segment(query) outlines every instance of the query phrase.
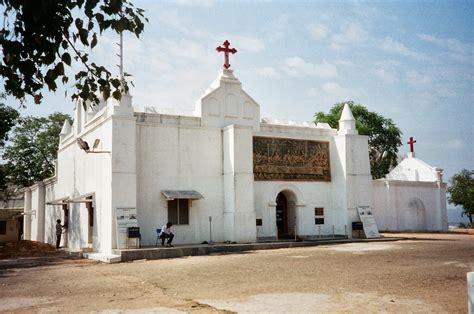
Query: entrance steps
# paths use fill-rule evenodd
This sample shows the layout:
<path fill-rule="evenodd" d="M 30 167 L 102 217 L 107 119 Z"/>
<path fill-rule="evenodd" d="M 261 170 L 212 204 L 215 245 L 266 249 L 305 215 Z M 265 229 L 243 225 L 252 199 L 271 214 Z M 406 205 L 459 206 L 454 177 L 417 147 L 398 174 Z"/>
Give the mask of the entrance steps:
<path fill-rule="evenodd" d="M 121 262 L 121 257 L 120 255 L 112 254 L 98 253 L 94 253 L 84 252 L 83 255 L 83 257 L 89 259 L 99 261 L 105 263 L 117 263 Z"/>
<path fill-rule="evenodd" d="M 312 241 L 285 241 L 258 243 L 216 243 L 211 245 L 207 244 L 185 245 L 180 245 L 171 248 L 161 247 L 144 247 L 137 249 L 133 249 L 113 250 L 113 253 L 120 256 L 122 262 L 127 262 L 139 260 L 150 260 L 176 258 L 187 256 L 212 255 L 217 254 L 229 254 L 240 252 L 248 252 L 256 250 L 262 250 L 286 248 L 301 247 L 306 247 L 331 244 L 333 245 L 346 243 L 361 242 L 373 242 L 396 241 L 404 239 L 399 237 L 393 237 L 389 238 L 367 239 L 346 239 L 348 238 Z"/>

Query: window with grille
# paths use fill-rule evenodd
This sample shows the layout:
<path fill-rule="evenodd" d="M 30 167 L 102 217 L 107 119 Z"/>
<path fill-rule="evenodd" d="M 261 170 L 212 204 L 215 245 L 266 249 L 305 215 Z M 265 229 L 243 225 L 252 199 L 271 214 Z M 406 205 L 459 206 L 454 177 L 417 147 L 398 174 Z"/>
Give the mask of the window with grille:
<path fill-rule="evenodd" d="M 168 221 L 172 222 L 173 225 L 184 225 L 189 224 L 189 200 L 187 199 L 173 199 L 175 200 L 168 201 Z"/>
<path fill-rule="evenodd" d="M 323 225 L 324 223 L 324 208 L 315 208 L 314 210 L 315 220 L 315 224 L 318 225 Z"/>

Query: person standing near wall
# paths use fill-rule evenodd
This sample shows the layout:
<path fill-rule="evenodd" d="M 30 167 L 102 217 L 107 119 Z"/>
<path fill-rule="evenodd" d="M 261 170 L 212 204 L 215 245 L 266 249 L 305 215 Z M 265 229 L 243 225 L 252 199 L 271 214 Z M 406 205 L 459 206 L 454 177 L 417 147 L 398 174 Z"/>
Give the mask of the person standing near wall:
<path fill-rule="evenodd" d="M 61 237 L 62 233 L 65 228 L 65 226 L 63 225 L 61 225 L 61 220 L 59 219 L 57 219 L 56 228 L 56 249 L 59 249 L 60 247 Z"/>

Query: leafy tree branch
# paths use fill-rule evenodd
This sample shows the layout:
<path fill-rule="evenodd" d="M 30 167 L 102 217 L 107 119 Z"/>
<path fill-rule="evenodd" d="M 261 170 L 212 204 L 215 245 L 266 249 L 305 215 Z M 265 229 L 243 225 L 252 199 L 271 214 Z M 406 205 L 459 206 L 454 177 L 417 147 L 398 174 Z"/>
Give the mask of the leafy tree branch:
<path fill-rule="evenodd" d="M 463 170 L 453 176 L 450 180 L 450 185 L 447 190 L 449 194 L 448 201 L 454 205 L 463 207 L 464 213 L 468 216 L 471 226 L 473 225 L 474 207 L 474 170 L 463 169 Z"/>
<path fill-rule="evenodd" d="M 105 67 L 89 61 L 89 54 L 79 49 L 80 45 L 91 50 L 97 45 L 100 35 L 109 29 L 117 33 L 130 32 L 138 38 L 144 29 L 144 21 L 148 21 L 142 9 L 134 7 L 128 0 L 44 0 L 38 1 L 0 0 L 3 10 L 3 27 L 0 31 L 0 42 L 2 49 L 2 57 L 0 65 L 0 75 L 4 80 L 3 88 L 5 93 L 24 102 L 27 96 L 32 96 L 38 105 L 42 101 L 44 88 L 56 92 L 58 81 L 68 84 L 69 77 L 65 70 L 65 66 L 72 66 L 73 61 L 80 64 L 86 69 L 74 74 L 76 92 L 72 95 L 73 99 L 81 98 L 95 104 L 99 102 L 98 92 L 106 99 L 111 96 L 118 99 L 128 90 L 128 85 L 123 79 L 114 77 Z"/>

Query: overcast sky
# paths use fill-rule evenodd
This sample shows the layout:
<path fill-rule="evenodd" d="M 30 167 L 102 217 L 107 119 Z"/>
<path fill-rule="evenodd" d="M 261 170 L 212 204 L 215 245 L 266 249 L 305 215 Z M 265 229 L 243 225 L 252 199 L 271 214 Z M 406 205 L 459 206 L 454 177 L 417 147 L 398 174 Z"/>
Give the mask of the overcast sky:
<path fill-rule="evenodd" d="M 125 36 L 124 60 L 125 71 L 132 74 L 134 104 L 142 108 L 147 106 L 192 112 L 196 101 L 215 78 L 223 62 L 223 56 L 214 50 L 226 39 L 239 51 L 230 58 L 231 68 L 242 83 L 244 89 L 260 104 L 262 117 L 278 118 L 301 121 L 311 121 L 315 112 L 326 111 L 336 102 L 352 100 L 393 120 L 402 130 L 404 143 L 412 135 L 417 141 L 415 148 L 416 156 L 433 166 L 445 168 L 445 180 L 463 168 L 474 169 L 473 103 L 474 99 L 474 2 L 453 1 L 449 2 L 344 3 L 303 1 L 180 1 L 132 1 L 135 5 L 144 9 L 149 20 L 140 39 Z M 37 106 L 29 99 L 22 115 L 46 115 L 57 110 L 72 114 L 73 104 L 64 94 L 65 89 L 61 89 L 54 95 L 47 95 L 43 104 Z M 115 71 L 118 36 L 107 32 L 93 53 L 95 60 L 109 66 Z M 404 145 L 399 152 L 406 153 L 409 145 Z M 67 87 L 69 95 L 73 93 L 72 87 Z"/>

